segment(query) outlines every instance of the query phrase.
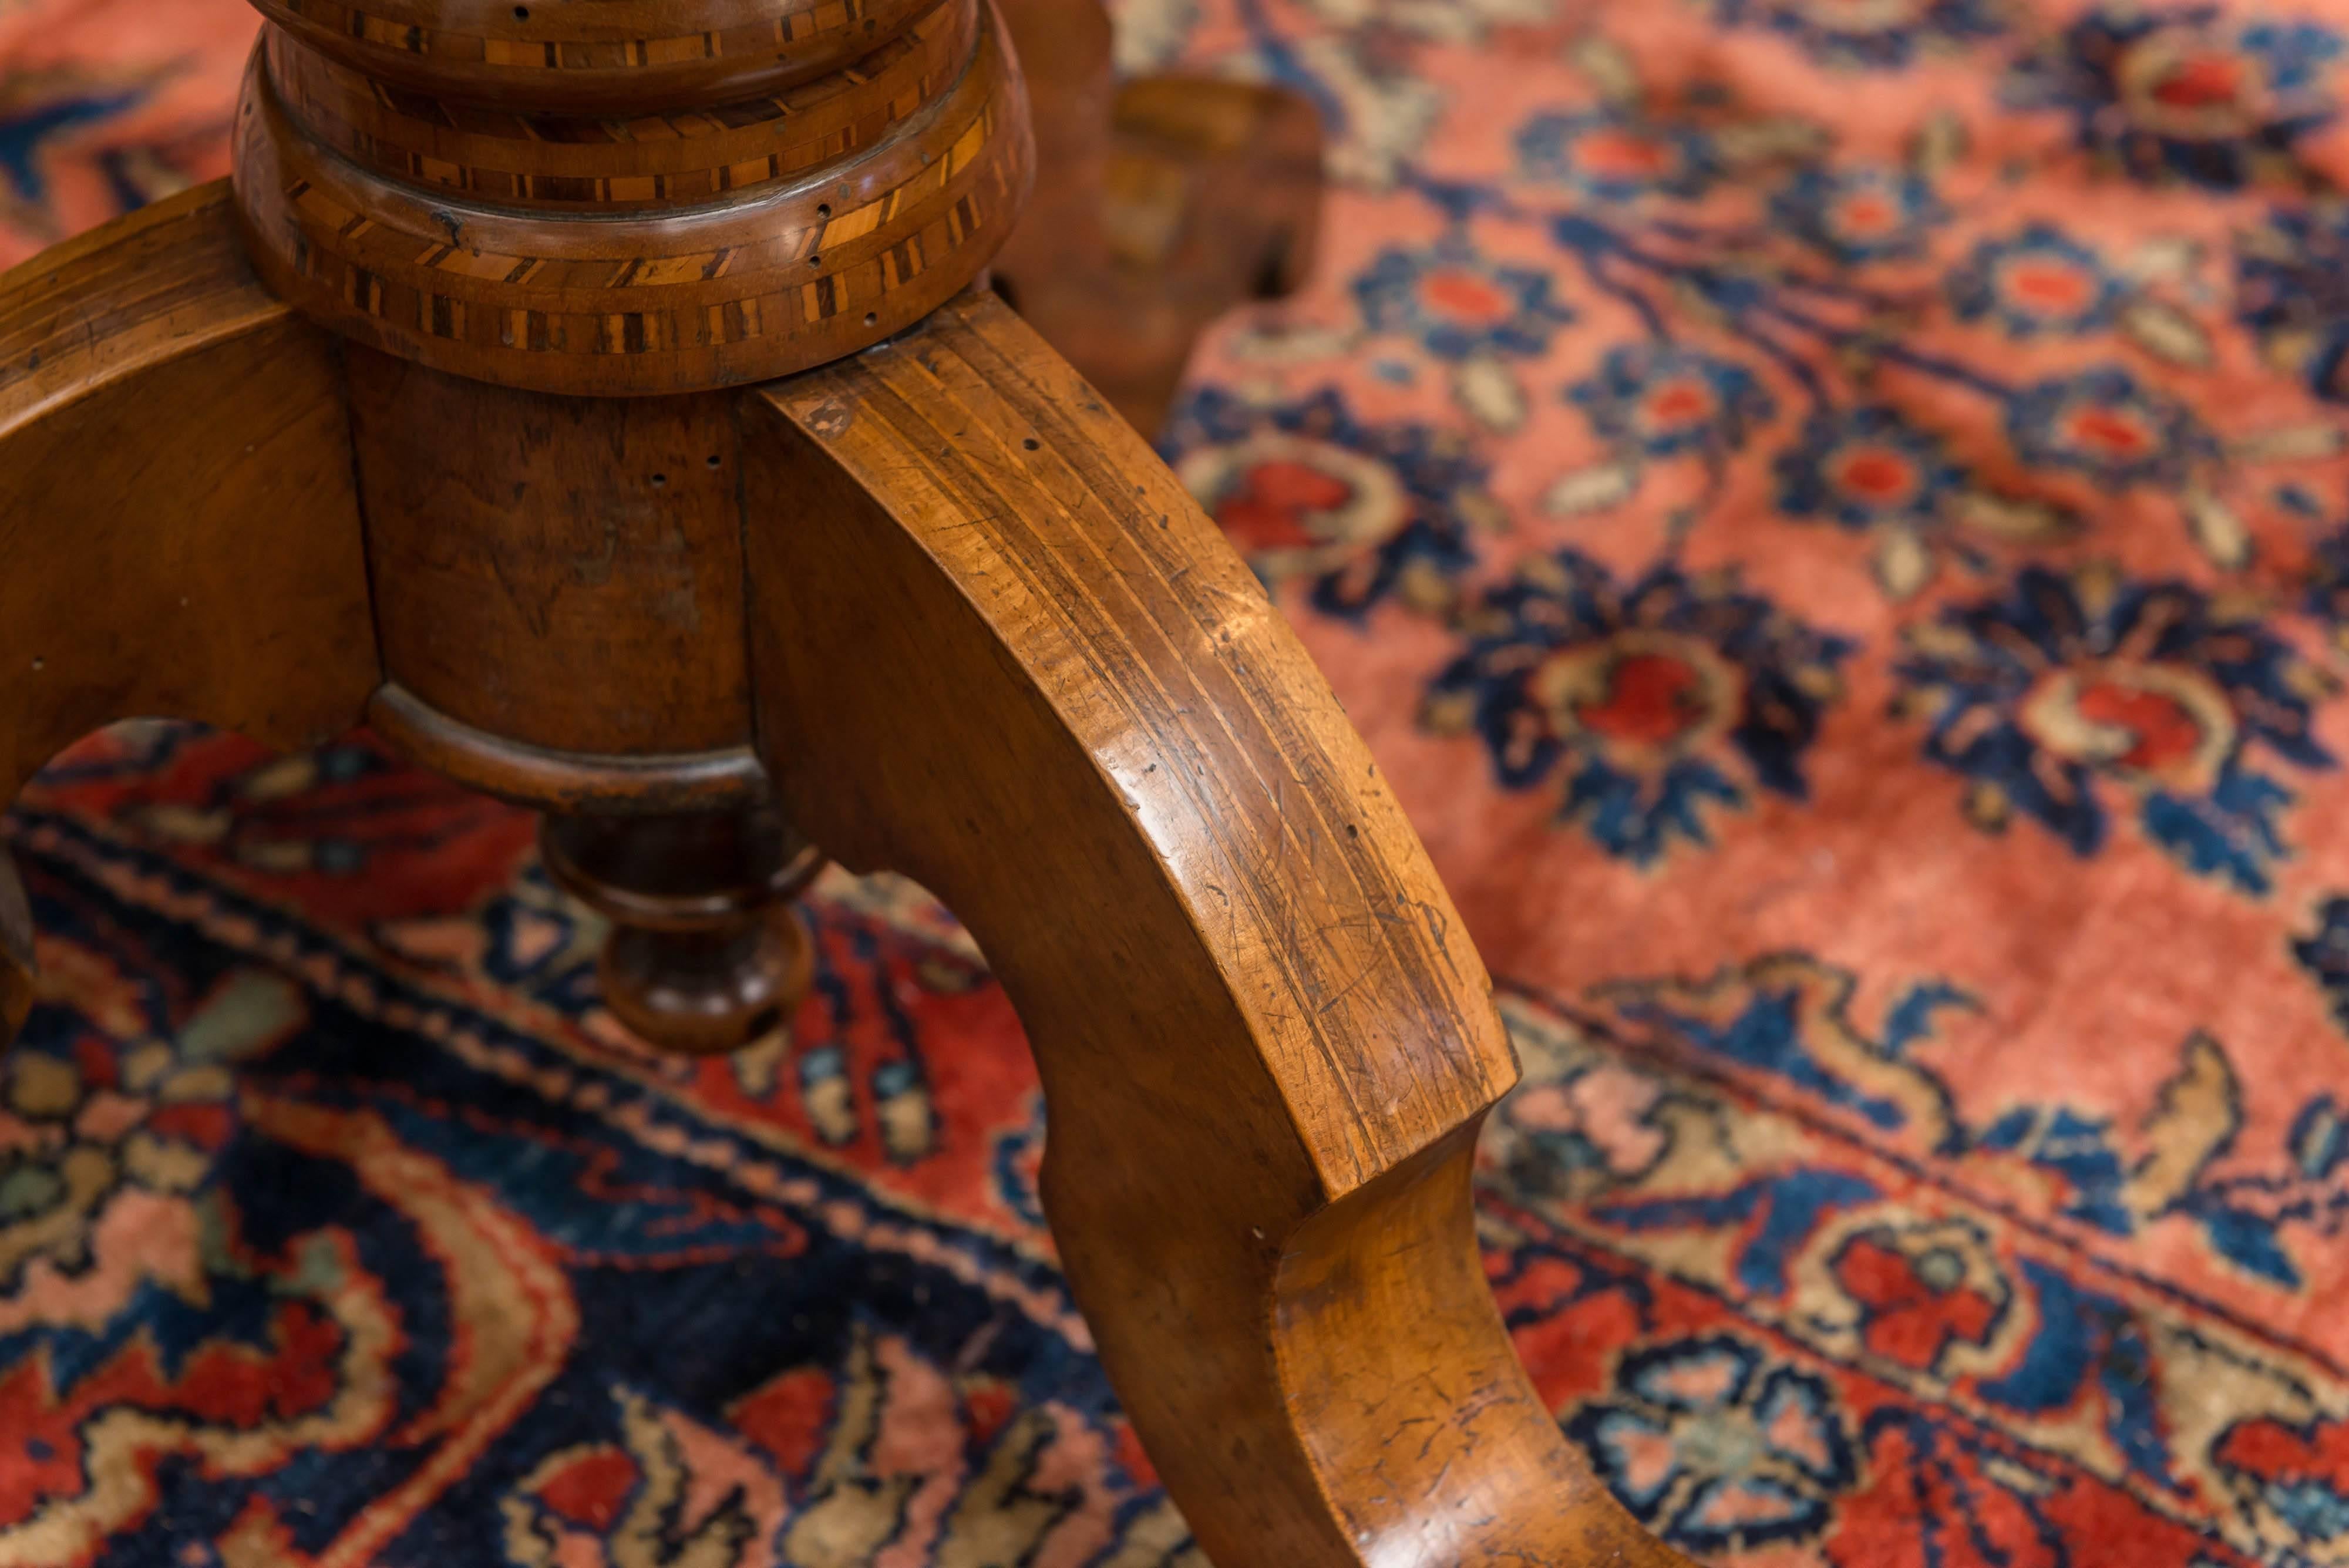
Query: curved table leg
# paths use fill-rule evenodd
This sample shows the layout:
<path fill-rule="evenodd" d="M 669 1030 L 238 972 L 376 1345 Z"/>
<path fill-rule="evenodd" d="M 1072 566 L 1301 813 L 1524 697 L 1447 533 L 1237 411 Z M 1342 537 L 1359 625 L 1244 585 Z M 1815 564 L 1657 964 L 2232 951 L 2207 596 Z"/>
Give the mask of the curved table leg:
<path fill-rule="evenodd" d="M 134 715 L 195 718 L 295 748 L 352 727 L 378 680 L 344 400 L 329 340 L 263 291 L 242 259 L 225 180 L 145 209 L 0 275 L 0 804 L 59 748 L 104 723 Z M 0 864 L 0 1045 L 12 1035 L 31 996 L 30 950 L 20 888 Z"/>
<path fill-rule="evenodd" d="M 927 883 L 970 924 L 1030 1031 L 1051 1113 L 1043 1194 L 1070 1279 L 1136 1427 L 1205 1550 L 1221 1566 L 1674 1563 L 1614 1501 L 1565 1442 L 1517 1363 L 1477 1265 L 1468 1203 L 1469 1158 L 1480 1118 L 1516 1074 L 1478 958 L 1421 848 L 1331 695 L 1238 559 L 1132 431 L 998 300 L 967 296 L 890 344 L 745 396 L 747 541 L 761 748 L 795 820 L 851 867 L 893 866 Z"/>

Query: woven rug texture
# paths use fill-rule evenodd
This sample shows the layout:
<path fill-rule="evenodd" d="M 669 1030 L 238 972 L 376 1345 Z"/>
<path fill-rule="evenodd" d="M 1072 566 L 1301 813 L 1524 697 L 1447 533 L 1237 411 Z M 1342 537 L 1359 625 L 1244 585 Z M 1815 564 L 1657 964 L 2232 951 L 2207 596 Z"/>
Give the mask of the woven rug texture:
<path fill-rule="evenodd" d="M 1325 668 L 1427 842 L 1493 971 L 1526 1072 L 1483 1139 L 1478 1216 L 1493 1289 L 1567 1436 L 1653 1531 L 1723 1568 L 2220 1568 L 2349 1563 L 2349 6 L 1892 0 L 1126 0 L 1120 63 L 1281 79 L 1320 103 L 1333 143 L 1322 255 L 1301 296 L 1228 321 L 1204 348 L 1164 445 Z M 0 1567 L 1204 1568 L 1100 1373 L 1035 1203 L 1044 1121 L 1019 1025 L 969 939 L 917 888 L 831 876 L 810 904 L 818 983 L 786 1031 L 729 1060 L 685 1064 L 636 1047 L 597 1000 L 595 921 L 549 885 L 526 816 L 402 765 L 362 734 L 305 757 L 171 723 L 137 723 L 77 746 L 28 789 L 7 829 L 41 923 L 42 1000 L 0 1075 Z M 226 170 L 226 128 L 253 22 L 236 0 L 0 0 L 0 262 Z"/>

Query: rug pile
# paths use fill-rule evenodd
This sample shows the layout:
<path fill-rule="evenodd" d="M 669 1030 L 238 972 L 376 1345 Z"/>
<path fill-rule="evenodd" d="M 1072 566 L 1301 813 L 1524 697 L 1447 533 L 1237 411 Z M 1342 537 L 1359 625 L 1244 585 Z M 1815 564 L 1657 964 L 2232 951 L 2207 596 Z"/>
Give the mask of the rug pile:
<path fill-rule="evenodd" d="M 1319 267 L 1301 297 L 1229 323 L 1205 349 L 1164 448 L 1289 614 L 1402 795 L 1496 976 L 1527 1075 L 1485 1138 L 1479 1213 L 1493 1288 L 1563 1428 L 1642 1521 L 1693 1554 L 1735 1568 L 2189 1568 L 2349 1559 L 2349 19 L 2336 6 L 1903 0 L 1125 0 L 1123 63 L 1278 77 L 1323 105 L 1335 177 Z M 833 877 L 812 904 L 819 983 L 788 1031 L 732 1059 L 689 1065 L 637 1050 L 597 1002 L 594 926 L 538 868 L 528 818 L 398 764 L 362 736 L 302 758 L 164 723 L 85 742 L 27 791 L 9 830 L 43 929 L 44 999 L 0 1077 L 0 1565 L 516 1564 L 569 1568 L 1200 1568 L 1092 1356 L 1034 1203 L 1043 1123 L 1018 1024 L 967 937 L 916 888 Z M 0 260 L 224 169 L 226 119 L 251 23 L 234 0 L 0 2 Z"/>

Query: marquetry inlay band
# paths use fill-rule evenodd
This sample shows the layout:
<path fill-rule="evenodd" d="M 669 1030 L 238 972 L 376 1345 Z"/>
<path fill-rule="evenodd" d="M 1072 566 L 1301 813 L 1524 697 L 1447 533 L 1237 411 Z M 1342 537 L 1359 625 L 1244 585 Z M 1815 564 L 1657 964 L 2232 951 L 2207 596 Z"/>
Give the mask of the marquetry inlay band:
<path fill-rule="evenodd" d="M 974 8 L 957 0 L 931 0 L 926 15 L 839 71 L 761 96 L 723 105 L 631 117 L 565 115 L 472 105 L 383 83 L 273 32 L 267 68 L 289 119 L 338 154 L 395 182 L 439 186 L 453 196 L 497 205 L 607 211 L 698 204 L 766 186 L 870 148 L 920 112 L 954 82 L 970 57 L 977 25 Z"/>
<path fill-rule="evenodd" d="M 258 269 L 272 287 L 329 328 L 435 369 L 516 387 L 600 396 L 684 391 L 774 378 L 852 353 L 919 319 L 976 277 L 1009 230 L 1025 192 L 1033 156 L 1016 78 L 989 12 L 978 25 L 967 62 L 881 137 L 794 177 L 761 181 L 700 204 L 647 211 L 623 191 L 607 215 L 527 210 L 467 200 L 422 182 L 385 179 L 302 132 L 257 55 L 237 124 L 237 192 Z M 643 149 L 667 155 L 670 140 L 601 141 L 607 182 L 643 178 Z M 299 46 L 281 36 L 267 50 L 290 79 L 307 80 Z M 782 136 L 798 117 L 785 113 L 768 123 Z M 945 9 L 972 16 L 969 0 L 949 0 Z"/>
<path fill-rule="evenodd" d="M 375 78 L 447 97 L 509 107 L 590 113 L 701 107 L 734 101 L 838 70 L 903 29 L 934 0 L 528 0 L 521 5 L 492 0 L 254 0 L 264 16 L 309 46 Z"/>

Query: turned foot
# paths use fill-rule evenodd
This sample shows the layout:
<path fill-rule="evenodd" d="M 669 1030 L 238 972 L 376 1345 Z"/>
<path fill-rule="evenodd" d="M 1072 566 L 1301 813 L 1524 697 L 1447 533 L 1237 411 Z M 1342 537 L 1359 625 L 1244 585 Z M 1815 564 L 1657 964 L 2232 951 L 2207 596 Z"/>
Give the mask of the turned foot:
<path fill-rule="evenodd" d="M 605 1002 L 625 1025 L 651 1044 L 693 1055 L 732 1051 L 773 1030 L 796 1006 L 811 982 L 812 953 L 806 934 L 789 905 L 823 865 L 821 853 L 792 831 L 771 805 L 748 808 L 632 816 L 581 815 L 548 816 L 540 838 L 547 870 L 562 886 L 614 922 L 599 963 Z"/>

